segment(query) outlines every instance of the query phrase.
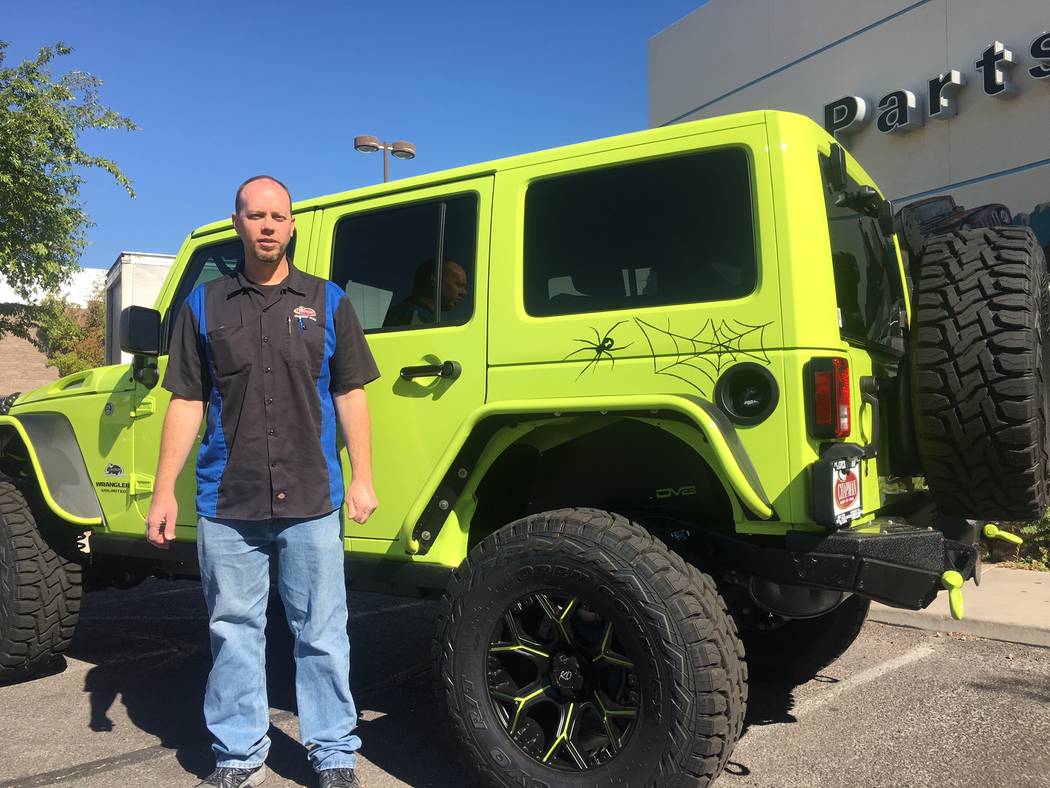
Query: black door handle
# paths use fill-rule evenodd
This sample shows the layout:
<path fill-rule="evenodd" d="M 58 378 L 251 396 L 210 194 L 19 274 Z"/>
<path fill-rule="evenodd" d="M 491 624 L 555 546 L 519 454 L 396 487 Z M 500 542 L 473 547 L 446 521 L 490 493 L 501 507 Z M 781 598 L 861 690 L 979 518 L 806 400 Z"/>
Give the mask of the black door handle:
<path fill-rule="evenodd" d="M 459 362 L 450 360 L 437 364 L 405 367 L 400 370 L 400 376 L 404 379 L 409 380 L 421 377 L 438 377 L 450 380 L 455 380 L 461 375 L 462 367 Z"/>

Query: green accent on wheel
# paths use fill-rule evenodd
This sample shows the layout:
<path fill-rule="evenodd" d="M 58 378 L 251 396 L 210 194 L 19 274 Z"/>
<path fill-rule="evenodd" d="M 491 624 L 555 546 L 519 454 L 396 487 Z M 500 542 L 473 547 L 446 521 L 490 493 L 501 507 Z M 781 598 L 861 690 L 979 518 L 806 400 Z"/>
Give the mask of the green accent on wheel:
<path fill-rule="evenodd" d="M 575 708 L 575 704 L 570 703 L 559 732 L 554 742 L 542 759 L 544 763 L 548 762 L 553 754 L 557 751 L 562 744 L 567 742 L 568 734 L 572 721 Z"/>
<path fill-rule="evenodd" d="M 521 644 L 514 644 L 516 645 L 496 646 L 490 647 L 490 652 L 495 653 L 518 652 L 538 656 L 549 660 L 550 654 L 535 648 Z"/>
<path fill-rule="evenodd" d="M 521 713 L 531 700 L 541 695 L 551 687 L 547 686 L 538 689 L 526 696 L 522 697 L 516 697 L 512 700 L 518 705 L 516 710 L 509 729 L 509 733 L 513 734 L 517 726 Z"/>
<path fill-rule="evenodd" d="M 594 693 L 594 700 L 601 713 L 603 726 L 614 749 L 618 751 L 622 746 L 621 738 L 612 723 L 610 718 L 633 718 L 637 717 L 637 709 L 609 707 L 603 701 L 599 692 Z"/>
<path fill-rule="evenodd" d="M 596 693 L 594 697 L 597 704 L 605 717 L 637 717 L 637 709 L 610 707 L 605 705 L 601 698 L 600 694 Z"/>
<path fill-rule="evenodd" d="M 607 625 L 601 644 L 600 651 L 594 662 L 604 661 L 627 668 L 633 668 L 634 664 L 628 659 L 609 650 L 609 643 L 613 633 L 611 623 Z"/>
<path fill-rule="evenodd" d="M 560 770 L 587 771 L 607 763 L 621 751 L 637 725 L 641 700 L 640 682 L 634 673 L 635 661 L 620 653 L 625 643 L 618 639 L 615 626 L 579 597 L 540 590 L 515 600 L 501 617 L 490 639 L 487 655 L 488 688 L 491 703 L 507 734 L 517 746 L 535 761 Z"/>
<path fill-rule="evenodd" d="M 545 594 L 538 594 L 537 599 L 544 611 L 552 620 L 558 628 L 566 643 L 571 643 L 572 639 L 567 630 L 565 625 L 566 621 L 570 616 L 577 603 L 577 598 L 570 599 L 560 613 Z"/>

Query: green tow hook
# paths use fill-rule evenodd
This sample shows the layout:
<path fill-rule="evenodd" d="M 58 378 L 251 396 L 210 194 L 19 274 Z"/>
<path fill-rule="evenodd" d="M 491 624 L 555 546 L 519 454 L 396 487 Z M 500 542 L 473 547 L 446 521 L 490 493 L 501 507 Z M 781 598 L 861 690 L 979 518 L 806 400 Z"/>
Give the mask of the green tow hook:
<path fill-rule="evenodd" d="M 956 620 L 962 620 L 964 616 L 964 606 L 962 588 L 964 580 L 961 574 L 954 570 L 944 571 L 941 577 L 941 581 L 944 588 L 948 590 L 949 606 L 952 617 Z"/>
<path fill-rule="evenodd" d="M 983 536 L 991 540 L 998 539 L 1014 545 L 1020 545 L 1024 542 L 1020 536 L 1001 530 L 998 526 L 992 523 L 986 523 L 983 527 Z"/>

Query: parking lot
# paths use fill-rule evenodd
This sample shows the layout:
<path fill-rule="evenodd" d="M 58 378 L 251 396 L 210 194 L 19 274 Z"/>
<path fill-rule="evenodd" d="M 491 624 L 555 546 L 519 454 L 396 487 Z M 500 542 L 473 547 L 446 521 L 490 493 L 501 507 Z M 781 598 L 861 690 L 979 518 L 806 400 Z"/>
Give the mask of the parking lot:
<path fill-rule="evenodd" d="M 725 786 L 1050 785 L 1050 650 L 869 623 L 855 647 L 820 677 L 800 687 L 753 683 L 746 731 L 720 784 Z M 130 591 L 107 590 L 86 595 L 81 625 L 63 672 L 32 682 L 0 688 L 0 785 L 12 788 L 58 785 L 102 786 L 193 785 L 212 765 L 200 709 L 209 658 L 203 605 L 197 583 L 154 580 Z M 428 672 L 434 603 L 362 593 L 352 593 L 353 686 L 362 717 L 363 756 L 359 772 L 366 786 L 463 786 L 465 782 L 441 723 Z M 286 628 L 270 627 L 271 778 L 266 785 L 313 785 L 302 747 L 297 743 L 292 672 Z"/>

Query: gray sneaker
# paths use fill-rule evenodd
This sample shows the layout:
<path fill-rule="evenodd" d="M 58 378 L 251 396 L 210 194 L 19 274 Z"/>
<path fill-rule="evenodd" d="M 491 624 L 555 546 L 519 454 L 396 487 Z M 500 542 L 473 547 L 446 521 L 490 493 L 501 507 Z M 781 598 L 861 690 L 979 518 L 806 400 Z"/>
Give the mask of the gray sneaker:
<path fill-rule="evenodd" d="M 264 764 L 254 768 L 219 767 L 208 777 L 197 785 L 200 786 L 218 788 L 247 788 L 260 785 L 269 775 Z"/>
<path fill-rule="evenodd" d="M 320 788 L 359 788 L 361 784 L 358 780 L 353 769 L 349 768 L 335 768 L 323 770 L 319 772 L 319 782 Z"/>

